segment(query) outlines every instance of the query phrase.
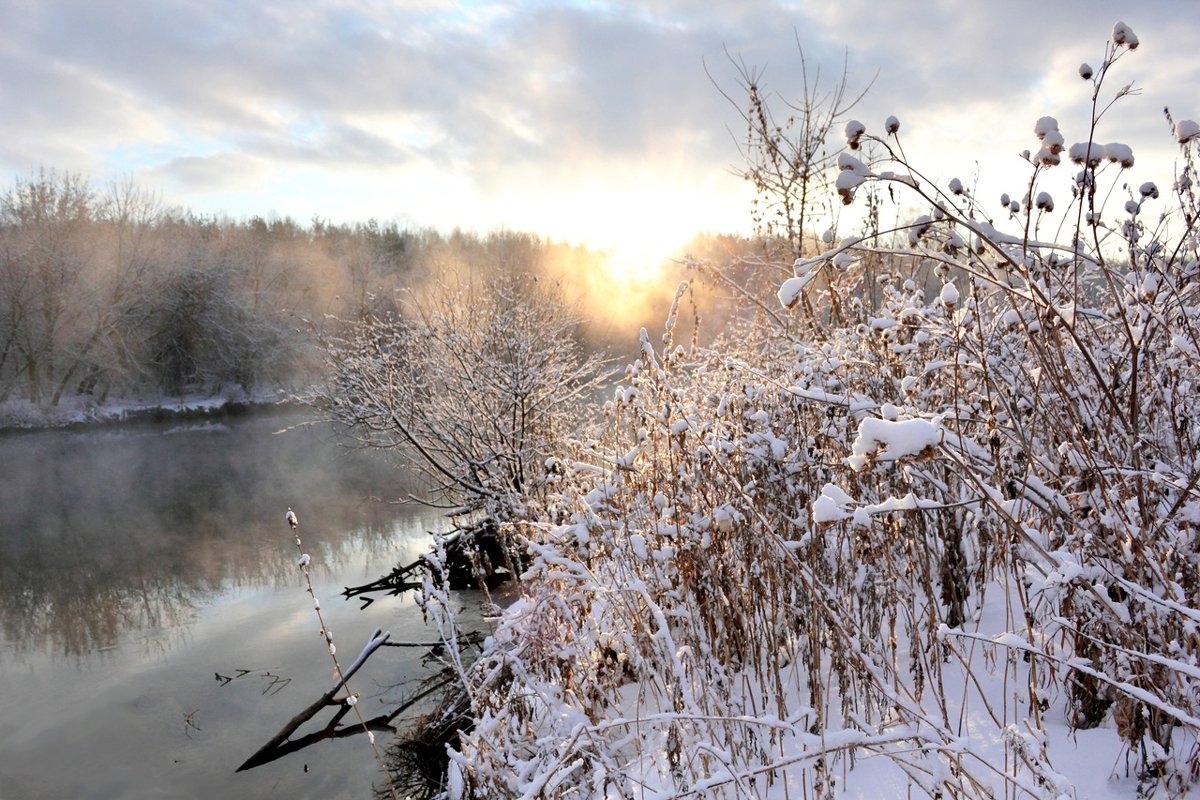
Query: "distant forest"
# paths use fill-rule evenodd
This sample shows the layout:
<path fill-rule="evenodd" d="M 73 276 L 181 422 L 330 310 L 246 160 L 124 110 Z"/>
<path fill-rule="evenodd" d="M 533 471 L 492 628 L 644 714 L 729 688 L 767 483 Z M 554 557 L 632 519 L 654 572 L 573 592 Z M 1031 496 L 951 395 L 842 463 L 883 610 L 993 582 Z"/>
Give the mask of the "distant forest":
<path fill-rule="evenodd" d="M 289 219 L 233 219 L 200 215 L 166 206 L 157 194 L 127 179 L 99 189 L 77 173 L 43 170 L 17 180 L 0 195 L 0 403 L 18 399 L 42 408 L 58 406 L 64 397 L 83 396 L 98 404 L 121 398 L 160 395 L 257 395 L 303 386 L 321 374 L 323 356 L 316 339 L 323 326 L 397 310 L 397 294 L 454 271 L 488 269 L 533 271 L 564 282 L 566 294 L 582 299 L 595 294 L 603 253 L 508 230 L 483 234 L 405 229 L 394 223 L 331 224 L 315 219 L 305 225 Z M 602 302 L 587 308 L 582 334 L 595 349 L 615 339 L 636 341 L 636 320 L 609 318 Z M 656 320 L 670 300 L 649 296 L 660 290 L 646 289 L 645 302 Z"/>

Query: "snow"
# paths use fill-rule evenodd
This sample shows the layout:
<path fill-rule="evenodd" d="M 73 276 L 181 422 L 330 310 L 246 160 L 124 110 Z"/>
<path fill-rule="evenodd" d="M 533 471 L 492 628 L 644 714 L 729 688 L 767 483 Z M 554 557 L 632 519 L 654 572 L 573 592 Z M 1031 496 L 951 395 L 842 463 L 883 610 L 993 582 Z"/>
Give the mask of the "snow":
<path fill-rule="evenodd" d="M 1057 148 L 1042 148 L 1033 155 L 1033 161 L 1039 164 L 1043 167 L 1057 167 L 1063 158 L 1059 155 L 1062 150 Z"/>
<path fill-rule="evenodd" d="M 891 181 L 902 183 L 913 188 L 917 188 L 918 182 L 916 178 L 909 174 L 905 174 L 897 173 L 891 170 L 885 170 L 879 173 L 880 180 Z"/>
<path fill-rule="evenodd" d="M 870 527 L 872 516 L 899 511 L 914 511 L 924 509 L 935 509 L 940 507 L 939 502 L 920 498 L 911 492 L 901 497 L 889 497 L 877 503 L 862 505 L 854 511 L 853 518 L 855 525 L 859 527 Z"/>
<path fill-rule="evenodd" d="M 1200 124 L 1192 120 L 1181 120 L 1176 123 L 1174 131 L 1176 140 L 1179 144 L 1184 144 L 1200 137 Z"/>
<path fill-rule="evenodd" d="M 836 522 L 850 518 L 852 514 L 846 508 L 856 502 L 839 487 L 828 482 L 823 488 L 820 496 L 813 502 L 811 516 L 813 523 L 820 524 Z"/>
<path fill-rule="evenodd" d="M 1064 138 L 1059 130 L 1057 120 L 1049 116 L 1045 116 L 1038 119 L 1034 127 L 1035 134 L 1042 144 L 1039 150 L 1031 157 L 1027 156 L 1034 163 L 1042 166 L 1051 167 L 1060 163 L 1061 158 L 1060 154 L 1063 150 Z"/>
<path fill-rule="evenodd" d="M 634 534 L 630 536 L 629 541 L 631 547 L 638 558 L 644 561 L 648 559 L 649 555 L 646 543 L 645 537 L 640 534 Z"/>
<path fill-rule="evenodd" d="M 857 502 L 842 489 L 836 485 L 831 483 L 826 483 L 822 490 L 822 496 L 828 496 L 841 506 L 845 506 Z"/>
<path fill-rule="evenodd" d="M 737 520 L 735 514 L 728 508 L 723 506 L 718 508 L 714 512 L 714 521 L 719 531 L 727 533 L 733 531 Z"/>
<path fill-rule="evenodd" d="M 598 785 L 630 775 L 642 796 L 754 797 L 775 800 L 802 795 L 818 760 L 838 775 L 834 797 L 898 797 L 921 792 L 937 796 L 956 784 L 954 774 L 942 759 L 951 760 L 975 776 L 993 775 L 989 769 L 1015 758 L 1023 766 L 1006 781 L 1032 797 L 1074 796 L 1096 798 L 1130 797 L 1135 781 L 1108 767 L 1119 763 L 1120 745 L 1109 730 L 1072 730 L 1059 718 L 1049 715 L 1037 735 L 1014 721 L 1032 712 L 1020 687 L 1030 672 L 1022 660 L 1007 658 L 1008 651 L 1053 658 L 1016 631 L 1005 630 L 1006 606 L 993 600 L 987 603 L 979 619 L 958 630 L 942 627 L 938 634 L 951 655 L 947 665 L 963 660 L 975 668 L 972 682 L 946 669 L 937 690 L 947 705 L 939 712 L 931 699 L 919 725 L 854 713 L 851 726 L 829 725 L 815 731 L 816 710 L 806 703 L 808 684 L 795 664 L 783 668 L 778 676 L 785 692 L 769 710 L 762 707 L 752 669 L 741 675 L 727 697 L 739 706 L 759 709 L 754 713 L 702 713 L 661 704 L 647 685 L 629 681 L 618 695 L 618 705 L 598 720 L 583 713 L 576 700 L 548 685 L 522 682 L 515 688 L 545 707 L 536 733 L 549 749 L 545 759 L 530 751 L 506 774 L 519 777 L 513 788 L 526 797 L 558 787 L 583 763 L 578 744 L 608 742 L 618 768 L 591 766 Z M 700 756 L 712 757 L 708 772 L 680 784 L 671 774 L 667 752 L 676 736 L 683 740 L 688 763 L 695 767 Z M 767 769 L 760 771 L 741 766 L 742 749 L 769 734 L 773 741 Z M 447 797 L 467 797 L 463 769 L 475 766 L 453 750 L 447 776 Z M 680 675 L 687 676 L 693 653 L 683 646 L 671 652 Z M 891 695 L 897 709 L 912 709 L 912 696 L 902 689 Z M 837 708 L 841 694 L 830 684 L 829 707 Z M 498 742 L 489 717 L 481 735 Z M 697 707 L 689 691 L 682 693 L 684 709 Z M 751 776 L 773 774 L 772 781 L 753 783 Z M 957 723 L 952 729 L 939 723 L 943 713 Z M 1009 723 L 998 728 L 993 720 L 1001 712 Z M 865 660 L 862 667 L 868 674 L 880 668 Z M 672 639 L 666 628 L 658 628 L 664 644 Z M 624 647 L 609 636 L 607 647 Z M 629 588 L 643 598 L 641 586 Z"/>
<path fill-rule="evenodd" d="M 960 299 L 960 295 L 956 286 L 951 282 L 947 282 L 942 287 L 940 294 L 940 299 L 943 305 L 948 308 L 952 308 L 957 305 Z"/>
<path fill-rule="evenodd" d="M 457 761 L 452 757 L 448 766 L 447 779 L 447 800 L 462 800 L 464 793 L 464 788 L 462 772 L 461 768 Z"/>
<path fill-rule="evenodd" d="M 845 407 L 853 414 L 877 408 L 877 404 L 871 399 L 859 396 L 855 397 L 848 395 L 840 394 L 819 388 L 795 385 L 787 388 L 786 393 L 791 396 L 819 403 L 836 405 Z"/>
<path fill-rule="evenodd" d="M 849 153 L 844 151 L 838 155 L 837 163 L 839 171 L 848 171 L 857 176 L 865 178 L 869 177 L 873 177 L 873 173 L 863 164 L 863 162 Z"/>
<path fill-rule="evenodd" d="M 792 308 L 798 301 L 803 290 L 816 276 L 816 270 L 808 273 L 796 276 L 784 281 L 777 292 L 777 298 L 782 306 L 786 308 Z"/>
<path fill-rule="evenodd" d="M 223 394 L 192 394 L 179 397 L 163 395 L 149 395 L 108 400 L 102 403 L 90 396 L 64 396 L 57 406 L 47 407 L 38 406 L 22 399 L 12 398 L 0 403 L 0 428 L 53 428 L 84 425 L 131 422 L 148 419 L 177 418 L 182 420 L 218 416 L 227 409 L 247 405 L 275 405 L 287 400 L 281 393 L 267 392 L 248 394 L 239 390 L 231 390 Z"/>
<path fill-rule="evenodd" d="M 838 253 L 832 257 L 831 262 L 838 270 L 843 271 L 854 265 L 860 259 L 849 251 L 844 251 Z"/>
<path fill-rule="evenodd" d="M 892 183 L 900 207 L 915 209 L 879 240 L 855 239 L 794 262 L 776 297 L 790 309 L 818 273 L 824 280 L 800 313 L 694 351 L 664 369 L 647 337 L 622 402 L 571 459 L 620 467 L 616 471 L 577 470 L 544 540 L 531 541 L 521 600 L 505 613 L 469 682 L 476 723 L 454 746 L 448 796 L 712 798 L 962 797 L 1099 798 L 1169 796 L 1193 789 L 1199 722 L 1195 557 L 1198 392 L 1193 240 L 1172 242 L 1132 199 L 1128 259 L 1107 257 L 1101 226 L 1077 235 L 1084 212 L 1111 217 L 1126 203 L 1120 191 L 1074 206 L 1101 168 L 1132 166 L 1133 150 L 1122 143 L 1065 145 L 1056 119 L 1042 116 L 1024 209 L 1051 212 L 1055 205 L 1040 168 L 1066 156 L 1086 165 L 1072 196 L 1065 226 L 1038 214 L 994 225 L 972 200 L 938 193 L 941 179 L 914 193 Z M 877 141 L 871 169 L 851 152 L 839 155 L 837 189 L 844 201 L 860 185 L 918 169 Z M 1138 39 L 1120 23 L 1113 42 L 1132 50 Z M 846 141 L 857 151 L 866 129 L 853 120 Z M 916 252 L 895 245 L 894 231 L 905 230 Z M 1138 392 L 1140 416 L 1135 426 L 1125 416 Z M 1022 204 L 1006 194 L 1001 204 L 1018 214 Z"/>
<path fill-rule="evenodd" d="M 1131 50 L 1136 49 L 1139 44 L 1138 38 L 1131 28 L 1127 24 L 1122 21 L 1118 21 L 1114 26 L 1112 32 L 1112 41 L 1119 46 L 1126 46 Z"/>
<path fill-rule="evenodd" d="M 940 422 L 921 419 L 912 419 L 900 421 L 891 421 L 867 416 L 859 423 L 857 436 L 852 446 L 852 455 L 845 460 L 856 471 L 862 472 L 873 463 L 888 462 L 919 455 L 939 444 L 941 440 Z"/>
<path fill-rule="evenodd" d="M 852 149 L 857 149 L 860 138 L 865 132 L 865 125 L 857 120 L 849 120 L 845 126 L 844 131 L 845 138 L 848 145 Z"/>
<path fill-rule="evenodd" d="M 1076 142 L 1068 150 L 1068 157 L 1074 163 L 1093 167 L 1097 166 L 1107 158 L 1108 154 L 1106 146 L 1093 142 Z"/>
<path fill-rule="evenodd" d="M 1112 162 L 1117 163 L 1124 169 L 1130 168 L 1134 165 L 1135 161 L 1132 149 L 1129 145 L 1121 143 L 1110 143 L 1103 146 L 1107 159 Z"/>
<path fill-rule="evenodd" d="M 1059 130 L 1058 122 L 1054 117 L 1048 116 L 1043 116 L 1036 121 L 1034 128 L 1034 132 L 1039 141 L 1043 141 L 1047 134 L 1052 133 L 1057 133 Z"/>
<path fill-rule="evenodd" d="M 836 182 L 836 188 L 840 191 L 847 191 L 855 188 L 863 183 L 866 179 L 866 177 L 853 170 L 844 170 L 839 173 Z"/>
<path fill-rule="evenodd" d="M 776 295 L 781 305 L 786 308 L 795 307 L 805 287 L 817 277 L 821 265 L 833 263 L 841 269 L 853 262 L 853 257 L 850 251 L 860 243 L 860 237 L 846 237 L 834 248 L 816 257 L 805 259 L 796 259 L 793 265 L 794 276 L 781 283 Z M 848 175 L 857 180 L 852 169 L 839 172 L 839 177 Z"/>

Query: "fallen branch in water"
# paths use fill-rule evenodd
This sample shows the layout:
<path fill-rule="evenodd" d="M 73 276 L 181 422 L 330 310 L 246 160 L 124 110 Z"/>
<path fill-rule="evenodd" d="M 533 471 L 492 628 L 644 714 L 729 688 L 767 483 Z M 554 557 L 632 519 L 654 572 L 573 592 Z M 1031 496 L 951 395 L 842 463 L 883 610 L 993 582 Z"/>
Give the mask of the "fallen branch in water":
<path fill-rule="evenodd" d="M 344 738 L 362 733 L 364 727 L 370 730 L 396 732 L 393 723 L 397 716 L 428 697 L 443 690 L 456 680 L 455 674 L 446 670 L 442 675 L 386 714 L 381 714 L 367 720 L 364 725 L 353 724 L 338 728 L 338 725 L 351 707 L 344 702 L 330 699 L 325 703 L 325 696 L 294 718 L 274 737 L 241 765 L 237 771 L 242 771 L 258 767 L 327 739 Z M 327 705 L 339 705 L 339 709 L 323 729 L 292 740 L 288 738 L 301 725 Z"/>
<path fill-rule="evenodd" d="M 480 579 L 491 585 L 514 577 L 505 566 L 508 562 L 503 543 L 494 524 L 486 522 L 452 532 L 444 537 L 450 589 L 478 588 Z M 361 597 L 360 610 L 365 609 L 376 600 L 371 594 L 383 593 L 389 596 L 397 596 L 406 591 L 416 590 L 422 588 L 429 555 L 422 555 L 414 561 L 394 567 L 389 573 L 371 582 L 357 586 L 344 588 L 342 594 L 346 599 Z M 480 572 L 480 561 L 488 566 Z"/>
<path fill-rule="evenodd" d="M 377 649 L 386 643 L 391 634 L 377 628 L 372 634 L 364 648 L 349 667 L 342 671 L 334 685 L 319 698 L 289 721 L 276 735 L 242 764 L 236 771 L 243 771 L 273 760 L 313 742 L 309 741 L 300 746 L 296 741 L 283 748 L 284 744 L 297 729 L 327 706 L 340 706 L 329 726 L 314 740 L 347 734 L 335 732 L 336 725 L 352 707 L 347 698 L 334 699 L 337 694 L 351 677 Z M 378 720 L 374 719 L 365 722 L 365 727 L 371 727 Z M 342 730 L 351 731 L 362 729 L 364 725 Z"/>

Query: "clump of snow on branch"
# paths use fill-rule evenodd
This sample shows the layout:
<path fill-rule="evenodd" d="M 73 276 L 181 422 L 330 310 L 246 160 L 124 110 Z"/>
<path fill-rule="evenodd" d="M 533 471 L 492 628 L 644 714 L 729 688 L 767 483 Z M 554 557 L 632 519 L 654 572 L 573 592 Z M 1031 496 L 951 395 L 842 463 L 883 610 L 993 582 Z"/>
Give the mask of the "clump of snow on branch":
<path fill-rule="evenodd" d="M 857 435 L 851 447 L 852 455 L 847 458 L 847 462 L 855 471 L 862 471 L 872 463 L 896 460 L 925 454 L 937 446 L 941 439 L 940 420 L 934 421 L 915 419 L 900 421 L 891 421 L 884 419 L 865 418 L 859 423 Z"/>
<path fill-rule="evenodd" d="M 1175 124 L 1174 130 L 1176 141 L 1181 144 L 1185 144 L 1199 137 L 1200 137 L 1200 123 L 1190 120 L 1181 120 Z"/>
<path fill-rule="evenodd" d="M 1132 50 L 1137 48 L 1139 44 L 1138 38 L 1131 28 L 1122 21 L 1118 21 L 1114 26 L 1112 32 L 1112 39 L 1115 44 L 1119 46 L 1125 46 Z"/>

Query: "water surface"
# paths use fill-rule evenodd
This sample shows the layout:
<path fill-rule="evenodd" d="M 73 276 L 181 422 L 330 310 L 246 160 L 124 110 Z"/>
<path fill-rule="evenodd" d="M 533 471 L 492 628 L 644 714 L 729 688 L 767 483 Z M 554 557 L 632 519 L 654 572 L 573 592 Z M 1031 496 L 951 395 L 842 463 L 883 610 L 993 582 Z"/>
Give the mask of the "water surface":
<path fill-rule="evenodd" d="M 248 772 L 234 773 L 238 765 L 329 686 L 332 667 L 297 562 L 298 553 L 283 516 L 290 505 L 300 517 L 304 550 L 312 555 L 314 584 L 344 664 L 351 660 L 375 627 L 384 627 L 398 640 L 428 641 L 430 636 L 410 598 L 382 600 L 364 610 L 338 596 L 343 587 L 371 580 L 423 552 L 440 520 L 427 512 L 380 501 L 403 492 L 397 469 L 340 449 L 325 426 L 294 426 L 302 417 L 258 416 L 218 423 L 0 435 L 0 798 L 368 797 L 382 776 L 363 736 L 324 742 Z M 418 650 L 389 648 L 378 652 L 353 682 L 366 712 L 376 713 L 405 696 L 428 671 Z"/>

